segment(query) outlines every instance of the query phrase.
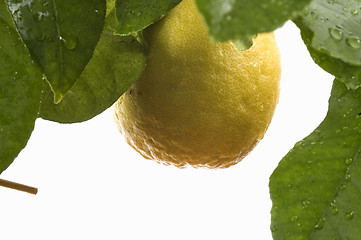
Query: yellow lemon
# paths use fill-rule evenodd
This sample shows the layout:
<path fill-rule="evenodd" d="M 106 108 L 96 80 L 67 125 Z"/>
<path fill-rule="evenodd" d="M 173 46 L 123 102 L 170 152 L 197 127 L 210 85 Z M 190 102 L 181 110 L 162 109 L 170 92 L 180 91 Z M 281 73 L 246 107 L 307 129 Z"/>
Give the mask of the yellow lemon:
<path fill-rule="evenodd" d="M 279 97 L 280 65 L 280 55 L 273 33 L 261 34 L 255 38 L 253 46 L 245 51 L 240 51 L 232 42 L 216 43 L 211 41 L 201 15 L 197 11 L 194 0 L 183 0 L 169 15 L 149 28 L 145 33 L 150 49 L 147 66 L 143 74 L 113 106 L 115 121 L 120 131 L 130 145 L 146 158 L 169 165 L 170 164 L 180 167 L 189 166 L 211 168 L 225 168 L 237 163 L 249 153 L 262 138 L 271 121 Z"/>

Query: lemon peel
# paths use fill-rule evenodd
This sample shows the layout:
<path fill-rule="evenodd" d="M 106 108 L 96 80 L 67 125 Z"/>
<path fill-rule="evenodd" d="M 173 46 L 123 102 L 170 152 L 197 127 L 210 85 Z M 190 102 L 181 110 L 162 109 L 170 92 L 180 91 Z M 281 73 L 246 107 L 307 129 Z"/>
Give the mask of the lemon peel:
<path fill-rule="evenodd" d="M 249 50 L 241 51 L 231 42 L 221 43 L 212 43 L 202 18 L 198 12 L 193 0 L 184 0 L 164 18 L 146 30 L 145 36 L 149 44 L 149 54 L 146 68 L 142 75 L 113 106 L 116 124 L 128 143 L 144 157 L 168 165 L 174 165 L 181 168 L 187 166 L 210 168 L 226 168 L 239 162 L 250 152 L 263 137 L 270 123 L 279 98 L 279 85 L 281 74 L 279 51 L 273 33 L 259 34 L 254 40 L 253 45 Z"/>

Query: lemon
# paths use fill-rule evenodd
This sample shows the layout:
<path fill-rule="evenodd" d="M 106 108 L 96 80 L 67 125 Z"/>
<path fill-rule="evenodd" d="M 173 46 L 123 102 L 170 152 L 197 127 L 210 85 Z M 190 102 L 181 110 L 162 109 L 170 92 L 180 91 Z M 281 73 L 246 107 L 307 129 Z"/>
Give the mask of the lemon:
<path fill-rule="evenodd" d="M 273 33 L 260 34 L 254 40 L 253 46 L 245 51 L 240 51 L 232 42 L 216 43 L 211 41 L 201 15 L 197 11 L 194 0 L 184 0 L 171 11 L 166 17 L 149 28 L 145 33 L 150 49 L 147 66 L 142 75 L 113 106 L 116 124 L 128 143 L 146 158 L 162 163 L 179 167 L 188 166 L 210 168 L 225 168 L 237 163 L 249 153 L 262 138 L 269 125 L 279 98 L 280 66 L 280 55 Z"/>

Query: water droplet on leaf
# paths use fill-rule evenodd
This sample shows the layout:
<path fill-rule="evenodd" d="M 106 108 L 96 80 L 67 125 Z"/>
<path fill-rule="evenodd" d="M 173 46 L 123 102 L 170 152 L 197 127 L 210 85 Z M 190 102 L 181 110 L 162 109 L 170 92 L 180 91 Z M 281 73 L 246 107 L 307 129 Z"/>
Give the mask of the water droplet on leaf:
<path fill-rule="evenodd" d="M 354 212 L 352 211 L 350 211 L 346 213 L 346 219 L 349 220 L 353 219 L 354 215 Z"/>
<path fill-rule="evenodd" d="M 343 38 L 343 33 L 340 29 L 334 28 L 330 28 L 329 31 L 330 36 L 335 39 L 338 40 L 342 40 Z"/>
<path fill-rule="evenodd" d="M 332 203 L 331 201 L 331 211 L 332 215 L 337 215 L 338 213 L 338 208 L 336 207 L 336 203 L 335 199 Z"/>
<path fill-rule="evenodd" d="M 338 213 L 338 208 L 336 206 L 332 206 L 331 211 L 332 215 L 337 215 Z"/>
<path fill-rule="evenodd" d="M 320 218 L 314 227 L 316 230 L 321 230 L 322 229 L 324 225 L 325 219 L 323 216 L 322 218 Z"/>
<path fill-rule="evenodd" d="M 353 161 L 353 159 L 351 158 L 346 158 L 345 161 L 346 166 L 347 165 L 351 165 Z"/>
<path fill-rule="evenodd" d="M 357 49 L 361 47 L 361 39 L 357 37 L 351 37 L 346 40 L 347 44 L 353 48 Z"/>
<path fill-rule="evenodd" d="M 303 207 L 301 208 L 305 209 L 306 208 L 311 204 L 310 201 L 306 200 L 302 201 L 302 203 Z"/>
<path fill-rule="evenodd" d="M 78 40 L 76 37 L 70 36 L 63 36 L 61 37 L 60 38 L 60 39 L 63 43 L 66 49 L 70 50 L 74 50 L 77 46 Z"/>
<path fill-rule="evenodd" d="M 33 15 L 33 19 L 36 21 L 42 21 L 43 19 L 43 13 L 42 12 L 38 12 Z"/>

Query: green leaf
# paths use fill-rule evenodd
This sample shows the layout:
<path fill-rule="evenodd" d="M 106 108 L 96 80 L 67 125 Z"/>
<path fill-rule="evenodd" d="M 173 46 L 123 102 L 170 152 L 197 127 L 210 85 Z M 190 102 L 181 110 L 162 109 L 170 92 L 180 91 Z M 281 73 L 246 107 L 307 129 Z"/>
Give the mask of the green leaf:
<path fill-rule="evenodd" d="M 117 33 L 127 35 L 137 32 L 144 29 L 166 15 L 168 11 L 175 7 L 182 0 L 154 0 L 150 1 L 144 0 L 116 0 L 116 14 L 118 19 L 119 25 L 117 29 Z"/>
<path fill-rule="evenodd" d="M 60 103 L 56 104 L 52 101 L 52 93 L 48 86 L 44 89 L 43 99 L 40 113 L 40 117 L 50 120 L 65 123 L 85 121 L 95 116 L 111 106 L 132 83 L 134 80 L 138 79 L 145 67 L 146 59 L 146 49 L 136 38 L 131 36 L 123 37 L 118 35 L 114 35 L 113 29 L 107 28 L 102 34 L 93 56 L 80 78 L 68 92 Z M 108 23 L 112 17 L 115 19 L 114 13 L 106 18 Z"/>
<path fill-rule="evenodd" d="M 67 91 L 69 90 L 81 74 L 92 55 L 95 47 L 98 41 L 104 25 L 104 19 L 106 7 L 106 0 L 54 0 L 50 1 L 36 0 L 8 0 L 9 7 L 14 17 L 15 21 L 24 41 L 28 47 L 32 56 L 40 66 L 50 84 L 55 95 L 55 102 L 59 102 Z"/>
<path fill-rule="evenodd" d="M 274 239 L 300 240 L 323 239 L 356 239 L 361 239 L 361 154 L 361 89 L 350 90 L 341 82 L 335 79 L 329 103 L 329 110 L 325 119 L 314 132 L 303 140 L 297 143 L 293 149 L 284 157 L 270 179 L 270 192 L 273 203 L 271 228 Z"/>
<path fill-rule="evenodd" d="M 283 25 L 285 21 L 296 16 L 297 11 L 303 9 L 311 0 L 261 0 L 257 1 L 243 0 L 196 0 L 199 10 L 202 14 L 209 28 L 210 35 L 212 36 L 215 41 L 222 41 L 242 39 L 246 36 L 252 35 L 264 32 L 270 32 Z"/>
<path fill-rule="evenodd" d="M 42 74 L 36 65 L 32 61 L 27 48 L 26 47 L 17 31 L 10 12 L 9 12 L 5 0 L 0 0 L 0 60 L 1 64 L 0 71 L 0 173 L 4 171 L 13 161 L 19 153 L 25 146 L 33 130 L 35 121 L 37 117 L 39 108 L 42 85 Z"/>
<path fill-rule="evenodd" d="M 359 12 L 361 11 L 361 1 L 357 0 L 331 0 L 327 1 L 321 0 L 314 0 L 303 12 L 299 21 L 311 31 L 313 32 L 312 43 L 312 47 L 316 50 L 325 53 L 334 58 L 339 59 L 346 63 L 353 65 L 361 65 L 361 27 L 360 29 L 361 15 Z"/>
<path fill-rule="evenodd" d="M 253 44 L 253 39 L 256 38 L 257 35 L 248 35 L 250 36 L 245 36 L 241 38 L 236 40 L 232 40 L 232 42 L 236 45 L 239 50 L 246 50 L 250 48 Z"/>
<path fill-rule="evenodd" d="M 323 50 L 317 50 L 313 47 L 312 42 L 314 35 L 313 31 L 309 29 L 309 26 L 305 24 L 305 21 L 300 17 L 294 20 L 294 21 L 301 31 L 301 35 L 304 42 L 307 47 L 309 52 L 311 56 L 315 62 L 317 64 L 326 71 L 332 74 L 337 78 L 346 84 L 349 88 L 354 89 L 358 88 L 361 84 L 361 66 L 350 64 L 340 59 L 335 58 L 330 56 L 328 52 Z"/>

